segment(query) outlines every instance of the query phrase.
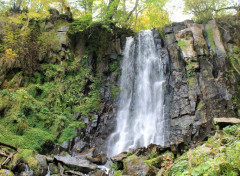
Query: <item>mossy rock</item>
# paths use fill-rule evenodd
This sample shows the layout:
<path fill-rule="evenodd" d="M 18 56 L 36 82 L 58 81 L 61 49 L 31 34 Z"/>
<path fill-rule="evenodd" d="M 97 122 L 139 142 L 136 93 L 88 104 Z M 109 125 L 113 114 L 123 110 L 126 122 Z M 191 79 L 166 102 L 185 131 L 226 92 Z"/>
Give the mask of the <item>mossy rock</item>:
<path fill-rule="evenodd" d="M 59 170 L 58 165 L 57 167 L 54 163 L 50 163 L 49 165 L 49 169 L 51 174 L 58 174 L 59 172 Z"/>
<path fill-rule="evenodd" d="M 0 172 L 0 176 L 14 176 L 13 172 L 9 171 L 11 170 L 1 169 Z"/>
<path fill-rule="evenodd" d="M 132 176 L 136 175 L 147 176 L 155 176 L 157 172 L 157 169 L 155 167 L 151 166 L 150 166 L 144 162 L 143 158 L 139 157 L 135 155 L 133 155 L 124 160 L 124 169 L 122 173 L 124 176 L 124 174 L 128 175 L 132 175 Z"/>
<path fill-rule="evenodd" d="M 23 161 L 23 158 L 21 154 L 19 153 L 18 153 L 14 155 L 12 160 L 9 164 L 9 167 L 7 167 L 11 170 L 12 170 L 19 164 Z"/>

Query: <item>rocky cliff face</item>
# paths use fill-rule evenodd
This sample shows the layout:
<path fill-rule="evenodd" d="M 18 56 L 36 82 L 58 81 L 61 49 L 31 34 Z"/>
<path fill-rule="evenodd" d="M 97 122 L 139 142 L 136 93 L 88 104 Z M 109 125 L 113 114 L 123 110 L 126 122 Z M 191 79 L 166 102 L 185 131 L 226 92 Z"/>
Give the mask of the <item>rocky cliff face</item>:
<path fill-rule="evenodd" d="M 231 34 L 229 27 L 221 25 L 222 21 L 213 20 L 208 22 L 208 24 L 196 24 L 191 21 L 186 21 L 182 23 L 173 24 L 165 28 L 165 49 L 166 47 L 169 55 L 169 82 L 168 93 L 166 96 L 169 102 L 167 114 L 169 114 L 170 125 L 167 133 L 169 144 L 181 144 L 179 143 L 191 144 L 205 139 L 210 132 L 214 129 L 213 118 L 226 117 L 237 117 L 237 109 L 234 103 L 234 99 L 238 96 L 237 87 L 239 76 L 232 66 L 228 56 L 232 50 L 232 45 L 229 43 L 235 44 L 238 42 L 233 39 L 233 34 Z M 228 36 L 228 40 L 224 37 L 222 36 Z"/>
<path fill-rule="evenodd" d="M 68 118 L 74 114 L 72 121 L 85 127 L 72 127 L 77 133 L 74 138 L 71 132 L 67 137 L 60 140 L 62 144 L 58 145 L 43 143 L 42 148 L 42 154 L 57 154 L 54 158 L 39 156 L 34 159 L 38 166 L 42 165 L 44 169 L 33 170 L 35 175 L 45 175 L 49 165 L 51 172 L 73 174 L 77 171 L 87 174 L 99 172 L 98 164 L 103 165 L 108 161 L 105 154 L 107 147 L 107 139 L 116 127 L 116 114 L 119 98 L 119 88 L 120 68 L 123 50 L 127 36 L 134 36 L 133 32 L 114 27 L 109 29 L 98 23 L 86 30 L 70 34 L 71 27 L 68 22 L 64 21 L 58 25 L 47 21 L 40 28 L 46 32 L 52 32 L 60 39 L 56 47 L 56 51 L 52 51 L 52 57 L 47 57 L 37 62 L 41 76 L 39 80 L 38 86 L 52 81 L 62 75 L 59 82 L 55 80 L 57 89 L 67 79 L 64 75 L 72 73 L 71 81 L 64 83 L 66 92 L 70 87 L 68 83 L 75 87 L 75 82 L 81 82 L 79 87 L 70 90 L 67 99 L 78 97 L 75 103 L 70 104 L 60 96 L 59 101 L 66 102 L 66 108 L 73 107 L 71 113 L 66 113 Z M 172 149 L 180 148 L 184 145 L 192 145 L 207 138 L 214 129 L 213 119 L 220 118 L 226 118 L 239 117 L 240 93 L 239 89 L 240 73 L 240 61 L 238 57 L 240 53 L 239 27 L 237 19 L 231 18 L 223 20 L 213 20 L 205 24 L 197 24 L 190 21 L 179 23 L 174 23 L 163 30 L 161 34 L 157 30 L 153 30 L 154 38 L 157 50 L 163 61 L 166 80 L 165 99 L 164 98 L 166 125 L 164 129 L 166 146 Z M 135 151 L 139 156 L 145 153 L 161 153 L 167 149 L 150 145 L 147 149 L 141 148 Z M 49 77 L 45 75 L 46 69 L 40 69 L 43 63 L 51 65 L 45 68 L 56 67 L 61 74 Z M 136 168 L 142 168 L 152 174 L 152 170 L 146 165 L 142 166 L 141 161 L 139 167 L 124 167 L 124 173 L 131 175 Z M 26 170 L 25 162 L 31 167 L 31 162 L 26 160 L 14 165 L 18 168 L 13 172 L 24 172 Z M 2 89 L 10 88 L 6 86 L 10 84 L 6 78 L 7 70 L 0 79 Z M 0 113 L 0 117 L 4 118 L 7 111 L 4 102 Z M 61 137 L 62 131 L 67 127 L 63 125 L 57 129 L 57 135 Z M 116 162 L 121 162 L 128 155 L 124 152 Z M 42 93 L 42 89 L 36 88 L 36 100 Z M 55 95 L 53 93 L 51 102 L 56 102 Z M 25 113 L 28 120 L 31 109 Z M 20 84 L 13 88 L 22 89 Z M 69 61 L 69 56 L 74 56 L 74 59 Z M 62 165 L 69 167 L 65 171 Z M 80 97 L 86 101 L 79 101 Z M 72 80 L 77 74 L 78 78 Z M 131 160 L 126 160 L 132 165 Z M 54 91 L 46 91 L 46 94 Z M 94 92 L 92 86 L 95 85 Z M 84 102 L 89 106 L 84 106 Z M 41 101 L 46 100 L 42 97 Z"/>
<path fill-rule="evenodd" d="M 165 129 L 166 146 L 175 145 L 192 145 L 197 142 L 205 139 L 214 129 L 213 118 L 223 118 L 238 117 L 238 109 L 237 105 L 238 99 L 238 85 L 239 75 L 234 64 L 229 58 L 234 48 L 238 44 L 237 33 L 231 31 L 238 26 L 231 25 L 227 25 L 226 20 L 213 20 L 205 24 L 196 24 L 191 21 L 187 21 L 180 23 L 174 23 L 164 29 L 164 37 L 159 35 L 158 31 L 154 31 L 155 42 L 159 53 L 164 61 L 165 72 L 167 79 L 167 84 L 165 92 L 165 115 L 168 120 L 168 124 Z M 90 147 L 96 147 L 98 152 L 105 151 L 106 145 L 106 139 L 113 130 L 116 122 L 115 117 L 118 97 L 113 101 L 112 97 L 109 98 L 110 84 L 117 85 L 118 77 L 115 77 L 110 73 L 106 78 L 101 89 L 101 94 L 106 103 L 105 110 L 101 113 L 97 115 L 98 122 L 93 126 L 89 138 L 91 138 Z M 114 50 L 110 49 L 106 61 L 121 56 L 121 51 L 124 45 L 124 36 L 122 36 L 109 43 L 110 48 L 113 46 L 122 46 L 118 49 Z M 76 143 L 74 148 L 82 143 L 80 137 Z M 113 43 L 114 41 L 120 42 L 120 44 Z M 107 62 L 102 65 L 108 66 Z"/>

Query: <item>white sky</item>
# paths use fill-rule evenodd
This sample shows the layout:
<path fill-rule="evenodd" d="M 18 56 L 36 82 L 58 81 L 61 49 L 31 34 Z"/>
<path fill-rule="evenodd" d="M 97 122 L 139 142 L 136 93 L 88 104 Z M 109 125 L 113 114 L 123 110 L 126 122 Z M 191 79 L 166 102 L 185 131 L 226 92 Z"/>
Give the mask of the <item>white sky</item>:
<path fill-rule="evenodd" d="M 184 2 L 181 0 L 170 0 L 165 6 L 166 10 L 168 11 L 170 20 L 173 22 L 179 22 L 183 21 L 187 19 L 191 19 L 191 17 L 193 16 L 189 15 L 183 13 L 184 7 Z"/>
<path fill-rule="evenodd" d="M 185 20 L 193 18 L 192 17 L 192 15 L 186 14 L 185 15 L 183 11 L 184 9 L 184 4 L 183 0 L 169 0 L 165 6 L 166 10 L 168 11 L 170 20 L 173 22 L 181 22 Z M 240 0 L 227 0 L 232 3 L 236 3 L 240 4 Z"/>
<path fill-rule="evenodd" d="M 173 22 L 179 22 L 183 21 L 187 19 L 191 19 L 192 16 L 188 14 L 184 14 L 183 9 L 184 11 L 184 4 L 183 0 L 169 0 L 165 6 L 165 7 L 169 14 L 170 20 Z M 240 4 L 240 0 L 226 0 L 234 3 L 236 3 Z M 11 0 L 3 0 L 2 1 L 8 2 Z M 107 1 L 109 0 L 104 0 Z M 73 1 L 75 0 L 71 0 Z"/>

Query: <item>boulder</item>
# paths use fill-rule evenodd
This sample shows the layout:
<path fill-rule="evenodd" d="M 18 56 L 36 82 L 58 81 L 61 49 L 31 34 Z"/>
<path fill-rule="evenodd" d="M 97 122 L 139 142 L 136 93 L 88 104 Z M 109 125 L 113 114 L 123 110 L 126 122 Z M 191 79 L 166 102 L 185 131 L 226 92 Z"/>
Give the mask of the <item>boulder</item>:
<path fill-rule="evenodd" d="M 213 120 L 215 125 L 218 125 L 222 127 L 229 125 L 240 124 L 240 119 L 236 118 L 214 118 Z"/>
<path fill-rule="evenodd" d="M 184 59 L 187 58 L 191 58 L 193 59 L 197 57 L 197 53 L 194 49 L 194 41 L 193 34 L 191 30 L 192 29 L 187 28 L 187 29 L 182 30 L 176 33 L 175 36 L 178 42 L 178 46 L 181 48 Z"/>
<path fill-rule="evenodd" d="M 11 170 L 1 169 L 0 172 L 0 176 L 14 176 L 13 172 L 9 171 Z"/>
<path fill-rule="evenodd" d="M 100 165 L 102 165 L 106 164 L 107 160 L 107 158 L 106 154 L 105 154 L 101 152 L 95 157 L 88 157 L 87 155 L 86 159 L 93 163 Z"/>
<path fill-rule="evenodd" d="M 111 160 L 114 162 L 122 162 L 123 160 L 123 159 L 127 158 L 127 152 L 123 152 L 115 156 L 111 157 Z"/>
<path fill-rule="evenodd" d="M 123 175 L 129 175 L 148 176 L 155 176 L 157 171 L 152 167 L 151 167 L 144 162 L 144 159 L 135 155 L 133 155 L 129 157 L 124 161 L 124 166 Z"/>
<path fill-rule="evenodd" d="M 44 29 L 48 31 L 54 28 L 54 26 L 51 22 L 47 22 L 45 25 Z"/>
<path fill-rule="evenodd" d="M 58 166 L 53 163 L 50 163 L 49 165 L 49 169 L 51 174 L 58 174 L 60 172 Z"/>
<path fill-rule="evenodd" d="M 80 176 L 84 176 L 86 174 L 83 174 L 83 173 L 71 170 L 69 171 L 65 171 L 66 174 L 71 175 Z"/>
<path fill-rule="evenodd" d="M 33 169 L 34 175 L 39 176 L 44 176 L 46 175 L 48 171 L 48 167 L 47 162 L 45 156 L 41 155 L 36 155 L 35 158 L 37 160 L 37 164 L 35 168 Z"/>
<path fill-rule="evenodd" d="M 91 172 L 90 171 L 89 176 L 108 176 L 108 174 L 107 174 L 102 170 L 97 170 L 95 171 Z"/>
<path fill-rule="evenodd" d="M 63 32 L 67 33 L 69 29 L 69 26 L 67 25 L 63 26 L 61 26 L 58 30 L 58 32 Z"/>
<path fill-rule="evenodd" d="M 75 157 L 79 159 L 85 159 L 87 157 L 92 157 L 94 152 L 95 148 L 92 148 L 84 152 L 77 154 Z"/>
<path fill-rule="evenodd" d="M 71 169 L 74 170 L 79 171 L 84 173 L 88 173 L 97 169 L 97 166 L 95 164 L 91 164 L 88 160 L 82 159 L 77 159 L 76 157 L 72 157 L 69 155 L 65 156 L 54 156 L 54 160 L 55 158 L 56 162 L 59 162 Z"/>

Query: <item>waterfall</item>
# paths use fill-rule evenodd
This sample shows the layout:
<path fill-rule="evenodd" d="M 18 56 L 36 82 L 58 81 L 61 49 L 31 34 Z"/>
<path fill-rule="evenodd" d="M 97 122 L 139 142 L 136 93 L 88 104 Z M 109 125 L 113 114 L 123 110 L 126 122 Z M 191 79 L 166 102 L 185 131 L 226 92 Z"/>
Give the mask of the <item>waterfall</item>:
<path fill-rule="evenodd" d="M 108 155 L 111 156 L 115 155 L 123 151 L 127 151 L 139 147 L 146 146 L 152 143 L 160 145 L 164 145 L 164 89 L 165 83 L 163 71 L 163 65 L 154 42 L 153 32 L 149 30 L 141 31 L 136 38 L 128 37 L 126 43 L 124 51 L 124 55 L 121 68 L 122 69 L 120 83 L 120 90 L 121 88 L 119 106 L 117 112 L 117 124 L 115 132 L 110 135 L 108 142 Z"/>

